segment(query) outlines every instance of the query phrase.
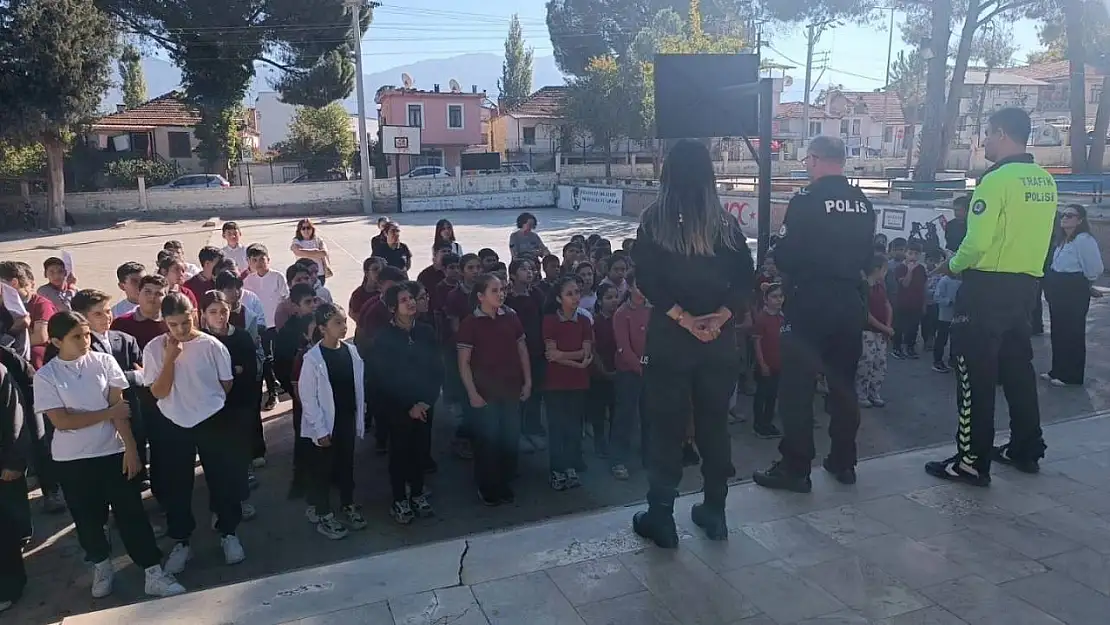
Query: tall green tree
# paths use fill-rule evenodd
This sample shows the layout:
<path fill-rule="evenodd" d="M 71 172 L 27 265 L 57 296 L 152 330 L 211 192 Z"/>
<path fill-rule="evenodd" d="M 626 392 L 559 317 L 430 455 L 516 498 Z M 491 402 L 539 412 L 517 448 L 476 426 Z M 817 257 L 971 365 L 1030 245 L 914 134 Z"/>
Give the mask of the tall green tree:
<path fill-rule="evenodd" d="M 613 57 L 604 56 L 592 59 L 582 76 L 570 79 L 564 105 L 563 116 L 579 134 L 588 134 L 592 139 L 594 148 L 601 147 L 606 156 L 606 178 L 611 177 L 611 157 L 613 141 L 631 134 L 636 120 L 632 114 L 634 101 L 638 95 L 629 92 L 627 83 L 623 80 L 621 68 Z"/>
<path fill-rule="evenodd" d="M 906 125 L 903 142 L 906 149 L 906 169 L 912 168 L 916 141 L 916 127 L 920 122 L 922 109 L 925 99 L 926 62 L 919 50 L 908 52 L 900 51 L 893 61 L 891 67 L 890 84 L 886 87 L 898 96 Z"/>
<path fill-rule="evenodd" d="M 973 42 L 970 57 L 983 67 L 984 80 L 982 85 L 976 87 L 974 112 L 976 133 L 977 140 L 982 137 L 984 111 L 986 98 L 994 70 L 1010 66 L 1018 50 L 1014 40 L 1013 30 L 1008 25 L 1000 24 L 989 24 L 979 32 Z"/>
<path fill-rule="evenodd" d="M 118 46 L 118 32 L 112 21 L 89 0 L 5 0 L 0 7 L 0 137 L 20 146 L 38 142 L 42 144 L 47 158 L 49 221 L 52 226 L 61 227 L 65 222 L 65 187 L 63 164 L 66 147 L 73 134 L 97 116 L 102 95 L 111 85 L 113 64 Z"/>
<path fill-rule="evenodd" d="M 500 94 L 499 103 L 511 108 L 522 102 L 531 94 L 533 78 L 533 63 L 534 49 L 525 47 L 521 25 L 518 17 L 515 13 L 511 18 L 509 32 L 504 45 L 505 53 L 502 70 L 502 76 L 498 83 Z"/>
<path fill-rule="evenodd" d="M 118 63 L 118 71 L 121 81 L 121 88 L 124 106 L 129 109 L 137 107 L 147 100 L 147 87 L 144 73 L 141 63 L 141 56 L 137 47 L 131 44 L 126 44 L 122 51 Z"/>
<path fill-rule="evenodd" d="M 275 151 L 279 153 L 282 159 L 300 161 L 308 172 L 324 172 L 339 169 L 346 169 L 357 149 L 357 143 L 351 131 L 349 114 L 340 103 L 334 102 L 321 108 L 298 107 L 289 127 L 288 139 L 274 146 Z"/>

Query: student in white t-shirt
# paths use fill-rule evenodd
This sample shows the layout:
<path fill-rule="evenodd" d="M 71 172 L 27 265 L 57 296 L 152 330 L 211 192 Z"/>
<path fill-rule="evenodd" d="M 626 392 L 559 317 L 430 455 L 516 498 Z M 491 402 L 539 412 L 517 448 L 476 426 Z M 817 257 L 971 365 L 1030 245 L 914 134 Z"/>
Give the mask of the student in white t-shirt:
<path fill-rule="evenodd" d="M 250 272 L 244 280 L 244 287 L 255 293 L 261 301 L 264 314 L 264 331 L 262 335 L 262 345 L 265 357 L 262 372 L 267 389 L 265 402 L 263 406 L 265 410 L 272 410 L 276 405 L 280 390 L 273 372 L 273 342 L 277 334 L 276 315 L 279 304 L 289 297 L 289 288 L 284 276 L 270 269 L 270 259 L 267 248 L 261 244 L 253 244 L 247 247 L 247 253 Z"/>
<path fill-rule="evenodd" d="M 122 391 L 129 386 L 124 373 L 111 354 L 90 351 L 90 327 L 84 317 L 77 313 L 62 310 L 48 321 L 48 335 L 59 354 L 37 372 L 34 379 L 35 410 L 45 414 L 55 428 L 51 449 L 54 465 L 76 528 L 79 542 L 93 568 L 92 596 L 99 598 L 112 593 L 113 571 L 111 548 L 104 530 L 110 509 L 129 556 L 145 571 L 145 592 L 152 596 L 169 596 L 184 593 L 185 589 L 160 565 L 162 554 L 156 543 L 152 527 L 144 509 L 139 487 L 135 479 L 143 469 L 129 422 L 130 410 Z"/>
<path fill-rule="evenodd" d="M 239 427 L 223 409 L 233 378 L 230 352 L 217 339 L 197 329 L 196 311 L 187 297 L 180 293 L 168 293 L 162 302 L 161 310 L 168 332 L 152 340 L 144 349 L 144 380 L 150 387 L 159 409 L 166 419 L 165 446 L 161 453 L 162 485 L 165 495 L 160 502 L 167 514 L 167 535 L 176 541 L 164 568 L 173 575 L 182 572 L 191 556 L 189 540 L 196 525 L 192 510 L 195 458 L 199 454 L 210 496 L 210 504 L 218 518 L 216 529 L 220 535 L 225 562 L 230 565 L 245 560 L 243 548 L 235 533 L 242 518 L 241 497 L 247 477 L 245 457 Z"/>
<path fill-rule="evenodd" d="M 240 271 L 246 270 L 248 263 L 248 251 L 246 246 L 243 246 L 241 241 L 242 233 L 236 222 L 225 222 L 222 227 L 222 236 L 227 244 L 221 250 L 225 257 L 234 260 Z"/>
<path fill-rule="evenodd" d="M 20 279 L 21 271 L 15 261 L 0 262 L 0 289 L 3 305 L 12 318 L 12 325 L 5 331 L 16 340 L 13 348 L 26 359 L 30 360 L 30 345 L 28 331 L 31 324 L 31 318 L 22 297 L 17 289 L 9 283 Z"/>

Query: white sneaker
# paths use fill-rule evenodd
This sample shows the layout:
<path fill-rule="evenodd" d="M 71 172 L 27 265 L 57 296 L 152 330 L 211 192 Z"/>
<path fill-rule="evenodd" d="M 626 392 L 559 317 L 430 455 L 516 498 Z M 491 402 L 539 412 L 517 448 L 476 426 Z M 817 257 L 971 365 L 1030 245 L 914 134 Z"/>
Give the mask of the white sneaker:
<path fill-rule="evenodd" d="M 363 514 L 360 506 L 352 504 L 353 505 L 343 506 L 342 510 L 343 520 L 350 529 L 356 531 L 364 529 L 369 525 Z"/>
<path fill-rule="evenodd" d="M 113 585 L 114 570 L 110 558 L 93 565 L 93 580 L 91 590 L 93 598 L 104 598 L 111 594 Z"/>
<path fill-rule="evenodd" d="M 191 558 L 191 551 L 190 546 L 184 543 L 178 542 L 174 546 L 166 560 L 163 566 L 164 572 L 174 575 L 179 574 L 184 571 L 186 564 Z"/>
<path fill-rule="evenodd" d="M 316 525 L 317 532 L 326 537 L 333 540 L 338 540 L 344 538 L 348 535 L 348 530 L 335 518 L 334 514 L 328 514 L 319 518 L 319 522 Z"/>
<path fill-rule="evenodd" d="M 241 520 L 244 522 L 254 519 L 257 515 L 257 509 L 250 503 L 245 501 L 241 503 Z"/>
<path fill-rule="evenodd" d="M 160 565 L 155 565 L 145 570 L 145 594 L 149 596 L 158 597 L 167 597 L 185 593 L 186 589 L 180 584 L 176 580 L 173 575 L 166 573 Z"/>
<path fill-rule="evenodd" d="M 316 511 L 315 506 L 308 506 L 305 511 L 305 516 L 309 523 L 313 524 L 317 524 L 320 522 L 320 518 Z"/>
<path fill-rule="evenodd" d="M 237 564 L 245 560 L 245 553 L 239 539 L 234 534 L 230 534 L 221 538 L 221 544 L 224 554 L 226 565 L 232 565 Z"/>

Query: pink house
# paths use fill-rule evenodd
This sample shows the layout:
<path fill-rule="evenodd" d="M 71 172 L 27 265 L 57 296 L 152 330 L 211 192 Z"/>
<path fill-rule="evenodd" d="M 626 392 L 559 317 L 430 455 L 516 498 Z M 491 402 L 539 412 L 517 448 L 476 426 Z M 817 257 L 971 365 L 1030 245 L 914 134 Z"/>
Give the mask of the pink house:
<path fill-rule="evenodd" d="M 439 165 L 452 172 L 460 163 L 462 153 L 469 151 L 488 151 L 488 128 L 490 111 L 487 105 L 488 99 L 484 91 L 480 92 L 474 86 L 469 93 L 459 90 L 442 92 L 437 84 L 432 91 L 391 87 L 380 88 L 375 98 L 378 107 L 380 125 L 416 126 L 421 128 L 421 156 L 400 156 L 400 169 L 402 176 L 418 166 Z M 393 158 L 389 158 L 390 176 L 395 175 Z"/>

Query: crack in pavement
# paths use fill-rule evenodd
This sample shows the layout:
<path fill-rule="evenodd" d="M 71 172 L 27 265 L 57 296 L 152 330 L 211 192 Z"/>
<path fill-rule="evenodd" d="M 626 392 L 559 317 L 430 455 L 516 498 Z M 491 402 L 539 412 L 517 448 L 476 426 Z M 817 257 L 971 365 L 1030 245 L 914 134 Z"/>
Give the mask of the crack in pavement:
<path fill-rule="evenodd" d="M 461 587 L 465 585 L 463 581 L 463 572 L 465 564 L 465 560 L 469 552 L 470 547 L 470 543 L 468 539 L 464 539 L 464 549 L 460 555 L 457 576 L 457 581 L 454 587 Z"/>

